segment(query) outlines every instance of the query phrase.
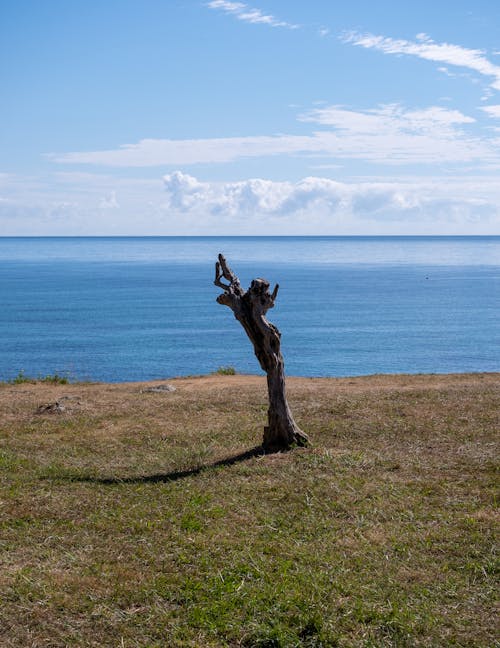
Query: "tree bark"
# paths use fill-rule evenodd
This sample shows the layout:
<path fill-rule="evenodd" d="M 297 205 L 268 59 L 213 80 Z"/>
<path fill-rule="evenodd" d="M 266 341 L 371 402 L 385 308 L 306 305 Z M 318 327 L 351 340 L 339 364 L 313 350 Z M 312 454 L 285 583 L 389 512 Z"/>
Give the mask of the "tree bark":
<path fill-rule="evenodd" d="M 294 446 L 304 446 L 308 444 L 308 437 L 295 423 L 286 399 L 284 363 L 280 348 L 281 332 L 264 317 L 268 309 L 273 308 L 279 288 L 277 284 L 272 293 L 269 292 L 269 282 L 264 279 L 254 279 L 246 293 L 242 288 L 238 278 L 229 267 L 223 255 L 219 254 L 216 268 L 214 284 L 225 291 L 217 297 L 217 302 L 231 308 L 235 317 L 242 325 L 253 345 L 255 354 L 261 367 L 266 373 L 269 399 L 268 424 L 264 429 L 263 448 L 269 453 L 288 449 Z M 222 278 L 230 283 L 223 283 Z"/>

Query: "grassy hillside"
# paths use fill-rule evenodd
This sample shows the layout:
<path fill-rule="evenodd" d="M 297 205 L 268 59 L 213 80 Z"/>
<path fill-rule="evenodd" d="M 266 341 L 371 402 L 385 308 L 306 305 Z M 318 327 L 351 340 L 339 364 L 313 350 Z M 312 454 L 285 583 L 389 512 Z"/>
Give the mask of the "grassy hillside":
<path fill-rule="evenodd" d="M 313 441 L 314 447 L 265 457 L 256 450 L 267 414 L 264 378 L 232 375 L 172 380 L 175 391 L 144 392 L 145 385 L 22 383 L 0 387 L 0 646 L 193 647 L 250 646 L 274 647 L 365 646 L 494 646 L 498 636 L 494 611 L 495 573 L 494 539 L 498 518 L 494 509 L 500 374 L 440 376 L 379 376 L 349 379 L 289 379 L 288 388 L 293 415 Z M 58 401 L 61 412 L 42 407 Z"/>

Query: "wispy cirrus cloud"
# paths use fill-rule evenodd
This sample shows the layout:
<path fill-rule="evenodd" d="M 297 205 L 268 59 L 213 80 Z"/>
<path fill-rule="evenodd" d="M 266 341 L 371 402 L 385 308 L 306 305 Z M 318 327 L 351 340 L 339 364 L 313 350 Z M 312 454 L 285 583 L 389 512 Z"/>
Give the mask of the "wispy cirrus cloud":
<path fill-rule="evenodd" d="M 176 140 L 168 139 L 144 139 L 134 144 L 125 144 L 116 149 L 109 150 L 55 154 L 47 155 L 51 160 L 59 163 L 84 164 L 123 167 L 143 167 L 169 165 L 187 165 L 205 163 L 225 163 L 246 157 L 256 157 L 305 152 L 321 151 L 321 145 L 313 136 L 279 135 L 277 136 L 257 136 Z"/>
<path fill-rule="evenodd" d="M 340 130 L 369 135 L 396 133 L 423 134 L 441 136 L 453 134 L 453 129 L 458 125 L 474 123 L 475 119 L 454 109 L 448 109 L 438 106 L 432 106 L 424 109 L 412 110 L 406 110 L 398 104 L 388 104 L 383 106 L 363 111 L 354 111 L 338 106 L 330 106 L 313 110 L 301 116 L 301 120 L 332 126 Z"/>
<path fill-rule="evenodd" d="M 244 3 L 227 0 L 211 0 L 205 4 L 210 9 L 222 11 L 233 16 L 242 21 L 254 24 L 264 24 L 273 27 L 279 27 L 291 29 L 296 29 L 300 26 L 279 19 L 270 14 L 266 14 L 258 8 L 251 7 Z"/>
<path fill-rule="evenodd" d="M 168 165 L 181 166 L 205 163 L 228 163 L 239 159 L 287 155 L 329 158 L 332 162 L 347 159 L 355 159 L 377 164 L 392 165 L 462 163 L 480 160 L 488 164 L 499 164 L 498 139 L 489 139 L 468 133 L 466 128 L 476 120 L 458 111 L 435 106 L 417 110 L 409 110 L 395 103 L 366 110 L 352 110 L 339 106 L 324 107 L 307 112 L 298 118 L 303 122 L 315 124 L 310 134 L 299 135 L 289 134 L 237 137 L 176 140 L 164 139 L 146 139 L 111 150 L 49 154 L 51 161 L 67 164 L 86 164 L 121 167 L 142 167 Z"/>
<path fill-rule="evenodd" d="M 415 56 L 423 59 L 469 69 L 484 76 L 493 78 L 489 85 L 496 90 L 500 90 L 500 66 L 493 63 L 486 58 L 485 51 L 467 48 L 449 43 L 436 43 L 427 34 L 421 33 L 416 36 L 417 41 L 411 41 L 366 33 L 348 32 L 341 37 L 344 42 L 370 49 L 374 49 L 387 54 L 403 54 Z"/>

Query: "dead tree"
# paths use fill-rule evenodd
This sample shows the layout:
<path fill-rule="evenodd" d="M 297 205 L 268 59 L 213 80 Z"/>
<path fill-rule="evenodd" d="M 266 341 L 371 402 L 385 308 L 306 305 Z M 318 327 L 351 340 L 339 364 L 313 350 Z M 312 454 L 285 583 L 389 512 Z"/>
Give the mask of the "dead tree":
<path fill-rule="evenodd" d="M 254 279 L 246 293 L 242 288 L 238 278 L 229 267 L 223 255 L 219 254 L 215 269 L 215 285 L 225 291 L 217 297 L 217 303 L 231 307 L 236 319 L 240 322 L 252 343 L 261 368 L 266 372 L 269 399 L 268 424 L 264 429 L 263 448 L 270 453 L 291 448 L 295 445 L 304 446 L 308 444 L 308 437 L 295 423 L 287 402 L 285 388 L 284 360 L 280 350 L 280 331 L 264 317 L 267 311 L 274 306 L 279 286 L 276 285 L 271 295 L 269 291 L 269 282 L 264 279 Z M 223 283 L 224 278 L 228 283 Z"/>

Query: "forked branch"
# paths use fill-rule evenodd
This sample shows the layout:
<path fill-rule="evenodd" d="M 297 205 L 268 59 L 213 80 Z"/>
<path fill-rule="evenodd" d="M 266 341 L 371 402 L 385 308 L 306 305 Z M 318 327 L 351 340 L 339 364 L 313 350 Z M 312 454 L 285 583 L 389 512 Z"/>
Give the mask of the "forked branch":
<path fill-rule="evenodd" d="M 225 291 L 239 296 L 243 296 L 244 292 L 242 289 L 238 278 L 230 268 L 225 258 L 222 254 L 218 254 L 218 260 L 215 265 L 215 278 L 214 283 L 216 286 L 221 288 Z M 230 283 L 225 285 L 221 280 L 221 277 L 225 279 Z"/>

